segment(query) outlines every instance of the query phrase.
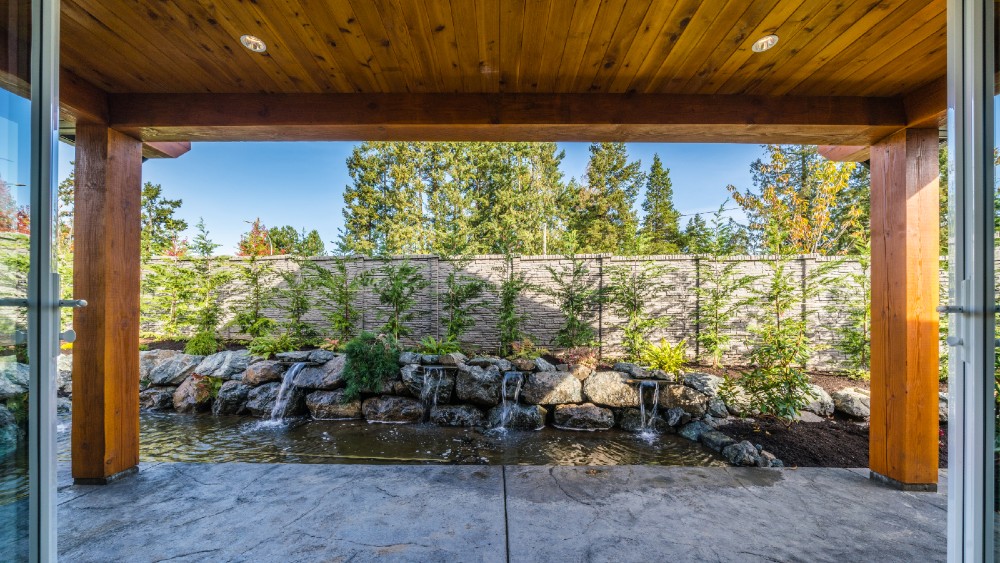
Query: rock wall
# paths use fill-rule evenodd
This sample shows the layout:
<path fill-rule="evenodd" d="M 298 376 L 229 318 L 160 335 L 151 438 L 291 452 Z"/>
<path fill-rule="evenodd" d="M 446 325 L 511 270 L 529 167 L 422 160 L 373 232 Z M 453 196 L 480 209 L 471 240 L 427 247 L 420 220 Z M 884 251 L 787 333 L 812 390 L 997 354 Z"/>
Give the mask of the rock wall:
<path fill-rule="evenodd" d="M 481 298 L 482 306 L 474 315 L 476 323 L 461 339 L 470 350 L 495 353 L 499 345 L 497 322 L 498 297 L 495 286 L 500 283 L 504 257 L 495 255 L 477 256 L 462 262 L 424 255 L 387 258 L 396 263 L 409 261 L 422 271 L 430 284 L 418 293 L 410 336 L 404 339 L 404 345 L 413 345 L 426 336 L 442 337 L 446 313 L 441 305 L 448 274 L 456 269 L 494 285 Z M 596 285 L 605 287 L 610 283 L 608 271 L 617 266 L 639 267 L 647 261 L 667 269 L 662 281 L 667 288 L 652 313 L 670 320 L 667 325 L 653 334 L 652 339 L 665 338 L 672 343 L 687 339 L 689 357 L 699 354 L 697 339 L 700 305 L 696 290 L 710 273 L 708 258 L 682 255 L 641 257 L 637 258 L 606 255 L 581 255 Z M 847 274 L 860 273 L 862 266 L 855 258 L 800 256 L 790 259 L 789 266 L 797 284 L 818 268 L 832 264 L 831 276 L 838 279 L 808 302 L 802 313 L 806 317 L 811 335 L 818 349 L 810 365 L 813 369 L 836 371 L 846 367 L 845 357 L 836 347 L 839 338 L 838 329 L 850 321 L 840 301 L 846 293 L 858 291 Z M 534 289 L 524 292 L 518 303 L 518 311 L 525 317 L 524 332 L 541 345 L 550 347 L 564 319 L 554 297 L 546 292 L 555 286 L 549 268 L 559 271 L 569 268 L 570 261 L 561 256 L 521 256 L 514 259 L 514 270 L 523 274 Z M 603 353 L 610 356 L 621 351 L 622 323 L 608 305 L 593 308 L 590 321 Z M 746 344 L 755 311 L 748 306 L 728 328 L 732 340 L 731 349 L 723 359 L 736 365 L 745 361 Z M 361 310 L 360 329 L 376 330 L 383 324 L 386 311 L 370 288 L 361 291 L 355 305 Z M 767 275 L 773 256 L 734 256 L 724 258 L 724 262 L 735 262 L 740 275 Z M 384 259 L 356 257 L 349 260 L 348 270 L 353 276 L 367 271 L 377 278 Z M 226 314 L 244 289 L 237 279 L 223 289 Z M 287 256 L 262 258 L 277 271 L 295 270 L 300 266 Z M 322 332 L 327 324 L 317 298 L 315 307 L 306 315 L 306 320 Z M 279 301 L 275 307 L 265 312 L 270 318 L 281 320 L 285 305 Z M 333 258 L 319 257 L 310 260 L 332 270 Z M 231 327 L 225 329 L 227 338 L 243 337 Z M 226 267 L 238 268 L 243 259 L 232 258 Z M 156 326 L 146 324 L 143 331 L 156 332 Z M 281 284 L 280 278 L 275 277 L 274 284 Z"/>

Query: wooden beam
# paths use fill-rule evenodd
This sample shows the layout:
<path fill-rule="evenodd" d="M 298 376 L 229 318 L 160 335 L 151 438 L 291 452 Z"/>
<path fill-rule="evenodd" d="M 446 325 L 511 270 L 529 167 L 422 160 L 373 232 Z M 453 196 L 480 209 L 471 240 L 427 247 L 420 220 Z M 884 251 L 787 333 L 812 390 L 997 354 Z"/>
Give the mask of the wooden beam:
<path fill-rule="evenodd" d="M 866 145 L 857 145 L 853 146 L 849 145 L 824 145 L 818 147 L 819 154 L 828 160 L 840 162 L 863 162 L 870 159 L 870 146 Z"/>
<path fill-rule="evenodd" d="M 923 128 L 940 127 L 944 125 L 947 108 L 947 77 L 942 77 L 904 96 L 903 101 L 907 117 L 908 126 L 912 128 Z"/>
<path fill-rule="evenodd" d="M 108 95 L 103 91 L 69 71 L 62 69 L 60 73 L 60 102 L 61 116 L 63 120 L 74 124 L 79 122 L 96 123 L 107 123 L 109 114 L 108 107 Z"/>
<path fill-rule="evenodd" d="M 145 141 L 330 140 L 613 141 L 792 143 L 859 145 L 870 143 L 904 127 L 907 119 L 900 98 L 816 97 L 777 97 L 708 95 L 536 94 L 124 94 L 110 96 L 111 126 Z"/>
<path fill-rule="evenodd" d="M 871 273 L 872 277 L 870 467 L 873 474 L 903 487 L 925 489 L 936 487 L 938 476 L 938 340 L 939 245 L 938 129 L 905 129 L 875 144 L 871 152 Z"/>
<path fill-rule="evenodd" d="M 150 142 L 143 144 L 143 157 L 148 159 L 151 158 L 177 158 L 185 154 L 191 150 L 191 142 Z"/>
<path fill-rule="evenodd" d="M 74 323 L 77 339 L 74 349 L 73 376 L 72 474 L 77 483 L 104 483 L 137 468 L 139 451 L 139 368 L 137 351 L 139 336 L 141 142 L 101 124 L 79 123 L 77 129 L 75 200 L 74 279 L 75 294 L 88 301 L 88 307 L 75 310 Z"/>

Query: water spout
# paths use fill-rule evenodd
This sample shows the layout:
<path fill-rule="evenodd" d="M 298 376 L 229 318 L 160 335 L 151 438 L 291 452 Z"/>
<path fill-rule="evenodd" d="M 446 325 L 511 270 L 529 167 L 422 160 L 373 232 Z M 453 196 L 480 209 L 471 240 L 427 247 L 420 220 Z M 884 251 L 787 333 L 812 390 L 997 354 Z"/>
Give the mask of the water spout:
<path fill-rule="evenodd" d="M 423 384 L 421 390 L 421 400 L 428 409 L 437 406 L 439 391 L 440 386 L 443 382 L 445 374 L 444 367 L 438 366 L 423 366 Z"/>
<path fill-rule="evenodd" d="M 517 371 L 504 372 L 501 389 L 501 408 L 500 425 L 495 429 L 501 432 L 505 432 L 507 424 L 510 420 L 512 408 L 516 407 L 518 402 L 524 378 L 524 374 Z M 513 381 L 514 383 L 514 388 L 512 393 L 510 393 L 510 404 L 508 401 L 508 388 Z"/>
<path fill-rule="evenodd" d="M 293 379 L 307 364 L 304 362 L 299 362 L 292 365 L 284 374 L 280 388 L 270 415 L 270 420 L 278 422 L 282 421 L 285 417 L 288 406 L 289 399 L 293 393 Z"/>
<path fill-rule="evenodd" d="M 650 380 L 640 382 L 638 388 L 640 412 L 640 421 L 639 432 L 642 437 L 650 439 L 655 435 L 656 431 L 655 422 L 658 414 L 659 388 L 659 382 Z M 652 404 L 647 417 L 646 400 L 646 390 L 651 390 L 652 394 Z"/>

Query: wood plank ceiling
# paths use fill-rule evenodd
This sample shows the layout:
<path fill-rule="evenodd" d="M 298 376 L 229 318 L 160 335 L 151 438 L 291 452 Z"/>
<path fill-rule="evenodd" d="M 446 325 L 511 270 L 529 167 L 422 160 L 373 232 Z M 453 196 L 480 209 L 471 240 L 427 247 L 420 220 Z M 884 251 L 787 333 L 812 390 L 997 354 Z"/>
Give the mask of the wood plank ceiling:
<path fill-rule="evenodd" d="M 108 93 L 597 93 L 762 95 L 769 96 L 901 96 L 944 76 L 946 67 L 945 0 L 450 0 L 120 0 L 62 0 L 62 60 L 65 68 Z M 267 53 L 255 54 L 240 46 L 239 37 L 248 32 L 267 42 Z M 778 46 L 764 53 L 752 53 L 751 43 L 769 32 L 780 36 Z"/>

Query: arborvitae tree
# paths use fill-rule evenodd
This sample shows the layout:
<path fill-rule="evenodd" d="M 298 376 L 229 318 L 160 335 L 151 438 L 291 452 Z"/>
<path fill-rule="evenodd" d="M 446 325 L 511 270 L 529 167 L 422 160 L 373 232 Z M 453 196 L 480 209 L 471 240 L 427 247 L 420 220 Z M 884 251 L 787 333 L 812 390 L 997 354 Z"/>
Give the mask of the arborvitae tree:
<path fill-rule="evenodd" d="M 523 273 L 515 271 L 514 266 L 513 256 L 507 254 L 498 270 L 502 280 L 499 287 L 499 297 L 498 324 L 500 347 L 500 354 L 506 356 L 513 353 L 513 345 L 523 339 L 521 328 L 526 317 L 517 311 L 517 302 L 522 293 L 530 287 Z"/>
<path fill-rule="evenodd" d="M 182 199 L 170 200 L 163 197 L 163 189 L 161 185 L 147 182 L 143 186 L 141 196 L 141 220 L 142 224 L 141 241 L 141 255 L 145 261 L 154 256 L 164 254 L 179 238 L 180 233 L 187 228 L 187 222 L 174 216 L 176 211 L 182 204 Z"/>
<path fill-rule="evenodd" d="M 725 260 L 725 256 L 732 254 L 733 231 L 737 228 L 731 221 L 723 218 L 724 203 L 714 215 L 711 228 L 702 253 L 708 255 L 707 259 L 699 262 L 699 283 L 694 290 L 699 299 L 698 336 L 701 357 L 709 359 L 714 366 L 720 366 L 722 355 L 729 349 L 731 340 L 728 330 L 731 322 L 751 301 L 748 290 L 758 277 L 739 273 L 739 262 Z"/>
<path fill-rule="evenodd" d="M 585 262 L 574 255 L 567 255 L 570 265 L 559 270 L 552 267 L 548 268 L 554 287 L 546 291 L 559 302 L 560 311 L 566 319 L 559 330 L 553 344 L 560 347 L 569 348 L 593 345 L 595 336 L 593 328 L 590 322 L 594 315 L 594 309 L 602 297 L 596 279 L 592 276 Z"/>
<path fill-rule="evenodd" d="M 373 283 L 373 288 L 381 304 L 390 308 L 385 314 L 385 323 L 381 330 L 387 334 L 391 334 L 396 341 L 401 336 L 407 336 L 412 332 L 408 324 L 416 315 L 411 309 L 416 302 L 415 294 L 430 285 L 419 268 L 407 261 L 400 264 L 388 263 L 378 269 L 383 276 Z"/>
<path fill-rule="evenodd" d="M 736 202 L 746 213 L 756 250 L 781 248 L 783 252 L 793 254 L 819 253 L 828 255 L 845 253 L 854 248 L 857 232 L 867 228 L 863 221 L 868 200 L 867 193 L 858 183 L 864 181 L 863 175 L 854 178 L 853 188 L 852 181 L 857 164 L 831 162 L 819 155 L 815 146 L 788 146 L 768 145 L 769 163 L 759 159 L 752 164 L 755 189 L 742 192 L 732 186 L 727 187 Z M 781 229 L 769 228 L 769 225 L 780 225 Z M 780 238 L 771 238 L 780 232 Z"/>
<path fill-rule="evenodd" d="M 642 204 L 644 214 L 640 234 L 650 237 L 649 252 L 656 254 L 668 254 L 678 252 L 683 244 L 679 223 L 680 213 L 674 208 L 672 183 L 669 174 L 669 169 L 664 168 L 658 154 L 654 154 L 653 161 L 647 177 L 645 198 Z"/>
<path fill-rule="evenodd" d="M 614 313 L 625 319 L 622 345 L 629 359 L 636 360 L 640 358 L 644 350 L 649 344 L 649 337 L 653 330 L 664 326 L 670 321 L 666 316 L 654 317 L 650 311 L 653 305 L 661 301 L 668 287 L 663 278 L 671 271 L 665 267 L 647 262 L 645 263 L 613 266 L 608 269 L 607 301 Z"/>
<path fill-rule="evenodd" d="M 297 263 L 297 269 L 290 271 L 284 271 L 280 273 L 284 286 L 277 291 L 278 297 L 284 300 L 285 319 L 281 326 L 291 339 L 295 347 L 302 347 L 316 344 L 317 336 L 316 330 L 302 319 L 310 311 L 312 302 L 310 292 L 313 286 L 310 279 L 302 275 L 302 263 Z"/>
<path fill-rule="evenodd" d="M 586 252 L 623 252 L 627 245 L 636 235 L 638 222 L 634 207 L 639 190 L 645 178 L 639 161 L 629 162 L 624 143 L 595 143 L 590 146 L 590 157 L 586 175 L 587 185 L 582 188 L 570 222 L 570 229 L 574 231 L 582 250 Z"/>
<path fill-rule="evenodd" d="M 348 257 L 339 255 L 332 260 L 333 269 L 328 269 L 315 262 L 309 261 L 304 263 L 311 271 L 313 282 L 319 293 L 318 298 L 329 324 L 331 337 L 342 344 L 357 336 L 357 324 L 362 312 L 354 305 L 359 291 L 371 283 L 371 276 L 366 272 L 351 274 L 348 268 Z"/>
<path fill-rule="evenodd" d="M 487 281 L 462 273 L 461 269 L 468 261 L 460 259 L 453 262 L 453 268 L 446 278 L 445 291 L 442 296 L 443 306 L 445 313 L 445 341 L 459 342 L 463 334 L 475 325 L 475 318 L 474 313 L 486 306 L 481 298 L 490 285 Z"/>
<path fill-rule="evenodd" d="M 193 348 L 186 353 L 197 353 L 201 354 L 220 348 L 217 332 L 221 316 L 221 297 L 218 290 L 232 279 L 232 273 L 223 268 L 222 264 L 227 258 L 213 256 L 215 250 L 220 246 L 211 240 L 203 219 L 200 218 L 196 226 L 197 233 L 190 247 L 192 258 L 192 268 L 195 275 L 192 281 L 192 292 L 194 336 L 189 344 Z"/>

